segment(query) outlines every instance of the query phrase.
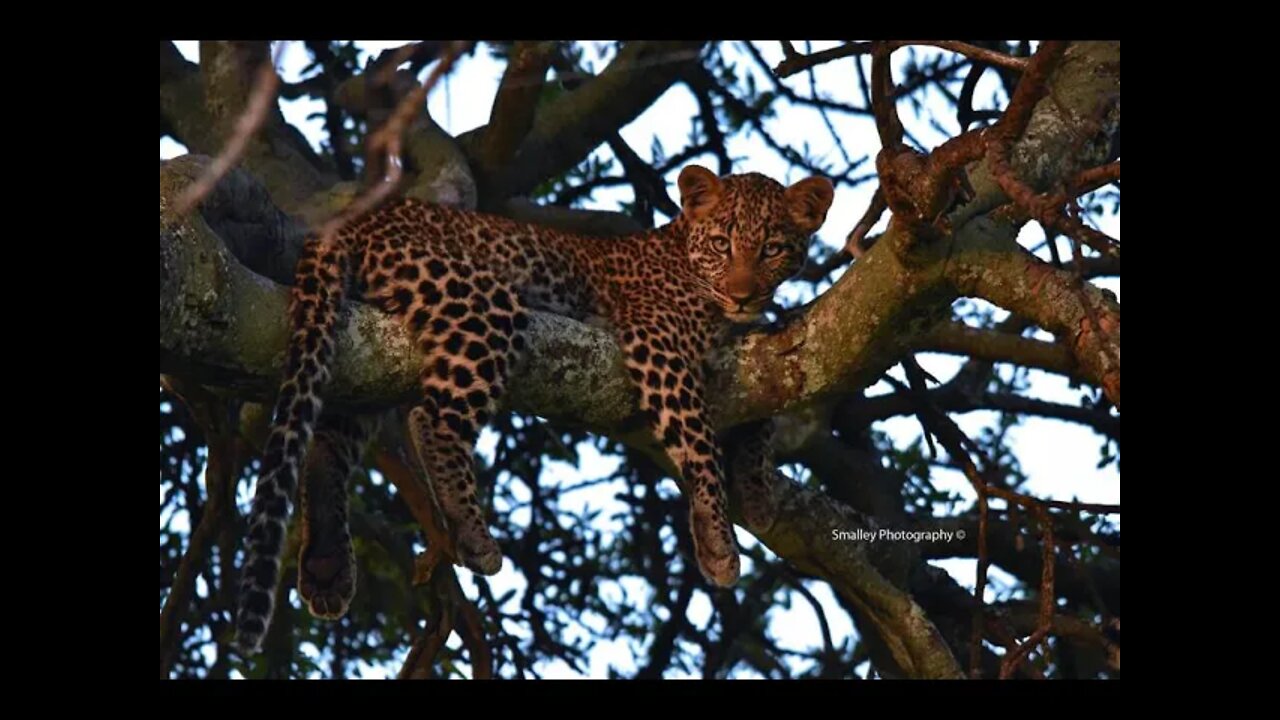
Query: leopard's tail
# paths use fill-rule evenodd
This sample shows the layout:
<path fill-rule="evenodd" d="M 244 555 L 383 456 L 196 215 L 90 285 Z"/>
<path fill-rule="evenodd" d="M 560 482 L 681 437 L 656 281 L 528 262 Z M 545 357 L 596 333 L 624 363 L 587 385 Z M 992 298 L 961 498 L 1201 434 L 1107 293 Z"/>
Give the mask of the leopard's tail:
<path fill-rule="evenodd" d="M 329 364 L 334 354 L 336 325 L 348 280 L 349 258 L 346 250 L 337 240 L 324 243 L 313 237 L 307 241 L 299 258 L 290 306 L 290 329 L 285 376 L 279 392 L 249 518 L 247 545 L 238 600 L 235 644 L 246 654 L 256 653 L 270 624 L 286 539 L 287 524 L 306 450 L 322 408 L 320 393 L 330 375 Z"/>

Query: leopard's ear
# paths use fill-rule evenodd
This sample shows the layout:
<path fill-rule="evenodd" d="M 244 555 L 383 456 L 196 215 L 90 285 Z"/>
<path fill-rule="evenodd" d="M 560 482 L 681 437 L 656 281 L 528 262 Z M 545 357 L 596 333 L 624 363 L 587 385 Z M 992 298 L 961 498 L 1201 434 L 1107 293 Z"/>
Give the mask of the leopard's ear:
<path fill-rule="evenodd" d="M 807 233 L 815 233 L 823 223 L 834 196 L 834 190 L 832 184 L 827 178 L 815 176 L 799 181 L 786 189 L 785 196 L 788 211 L 792 219 L 801 231 Z"/>
<path fill-rule="evenodd" d="M 722 184 L 719 178 L 707 169 L 696 165 L 689 165 L 682 170 L 678 179 L 678 187 L 680 191 L 683 213 L 694 220 L 704 217 L 718 203 L 722 193 Z"/>

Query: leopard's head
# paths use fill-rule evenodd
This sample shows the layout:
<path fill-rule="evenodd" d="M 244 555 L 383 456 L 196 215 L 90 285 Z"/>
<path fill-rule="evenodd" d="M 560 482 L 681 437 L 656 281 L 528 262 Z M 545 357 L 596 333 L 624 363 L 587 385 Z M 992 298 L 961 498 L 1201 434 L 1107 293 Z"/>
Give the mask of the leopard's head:
<path fill-rule="evenodd" d="M 757 172 L 719 178 L 700 166 L 687 166 L 678 177 L 683 216 L 686 224 L 689 259 L 706 292 L 723 310 L 726 317 L 733 322 L 749 322 L 759 317 L 778 286 L 799 272 L 805 263 L 811 236 L 822 224 L 833 199 L 833 185 L 823 177 L 811 177 L 787 187 Z"/>

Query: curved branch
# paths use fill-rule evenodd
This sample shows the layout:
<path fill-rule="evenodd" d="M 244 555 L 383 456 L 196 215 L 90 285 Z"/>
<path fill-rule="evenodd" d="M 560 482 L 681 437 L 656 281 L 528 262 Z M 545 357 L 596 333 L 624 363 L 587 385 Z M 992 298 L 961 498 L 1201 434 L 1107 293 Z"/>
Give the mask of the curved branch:
<path fill-rule="evenodd" d="M 981 329 L 968 326 L 958 322 L 948 322 L 939 324 L 922 336 L 913 349 L 920 351 L 928 351 L 959 355 L 994 362 L 1006 362 L 1066 375 L 1078 380 L 1079 376 L 1076 361 L 1070 349 L 1062 345 L 1023 337 L 1019 334 L 991 329 Z"/>
<path fill-rule="evenodd" d="M 234 256 L 257 273 L 282 283 L 292 283 L 299 253 L 305 240 L 307 228 L 303 222 L 284 213 L 276 205 L 266 187 L 251 174 L 241 169 L 233 169 L 214 186 L 198 209 L 204 221 L 221 239 Z M 187 154 L 166 162 L 164 172 L 171 176 L 170 182 L 193 182 L 204 173 L 213 160 L 206 156 Z"/>
<path fill-rule="evenodd" d="M 933 46 L 963 55 L 973 60 L 1014 70 L 1024 70 L 1028 60 L 960 41 L 899 40 L 886 43 L 890 48 L 895 49 L 911 45 Z M 774 69 L 774 73 L 781 79 L 823 63 L 842 58 L 873 53 L 873 44 L 869 42 L 853 42 L 831 49 L 806 55 L 797 54 L 789 55 Z"/>
<path fill-rule="evenodd" d="M 556 49 L 555 43 L 545 42 L 517 41 L 511 50 L 509 60 L 491 110 L 490 120 L 484 131 L 479 159 L 480 168 L 487 175 L 494 175 L 513 158 L 520 143 L 526 136 L 533 125 L 539 97 L 542 93 L 544 80 Z"/>
<path fill-rule="evenodd" d="M 261 67 L 269 62 L 269 42 L 213 42 L 203 41 L 200 47 L 200 80 L 203 89 L 202 106 L 207 127 L 213 131 L 193 135 L 187 146 L 193 152 L 216 156 L 227 141 L 237 134 L 237 125 L 252 101 L 256 78 Z M 262 128 L 248 143 L 243 160 L 244 165 L 265 183 L 282 208 L 291 212 L 308 197 L 326 188 L 337 180 L 336 173 L 319 158 L 298 130 L 285 121 L 277 102 L 269 106 Z"/>
<path fill-rule="evenodd" d="M 557 176 L 573 167 L 617 130 L 629 123 L 661 96 L 677 79 L 685 68 L 696 64 L 703 41 L 654 42 L 637 40 L 624 46 L 605 70 L 576 89 L 561 96 L 538 112 L 532 128 L 519 145 L 513 160 L 496 177 L 487 177 L 483 186 L 491 190 L 484 197 L 485 203 L 496 203 L 514 195 L 528 194 L 544 178 Z"/>
<path fill-rule="evenodd" d="M 1032 320 L 1047 331 L 1054 333 L 1073 354 L 1077 370 L 1072 372 L 1102 387 L 1113 404 L 1120 408 L 1120 305 L 1111 291 L 1084 282 L 1071 271 L 1057 269 L 1025 251 L 1008 234 L 994 233 L 980 237 L 975 233 L 961 233 L 969 235 L 966 249 L 956 252 L 947 271 L 961 294 L 985 299 L 1015 314 Z"/>
<path fill-rule="evenodd" d="M 204 103 L 204 94 L 201 82 L 199 66 L 186 60 L 172 41 L 159 41 L 160 73 L 159 106 L 162 125 L 165 131 L 190 148 L 204 148 L 206 152 L 216 152 L 219 142 Z"/>
<path fill-rule="evenodd" d="M 286 43 L 279 43 L 274 56 L 257 71 L 254 86 L 232 134 L 227 140 L 221 152 L 194 183 L 189 185 L 177 202 L 179 212 L 187 212 L 204 198 L 212 189 L 239 161 L 248 147 L 249 142 L 263 124 L 272 105 L 277 102 L 280 79 L 276 68 Z"/>
<path fill-rule="evenodd" d="M 942 411 L 963 413 L 981 410 L 991 410 L 1056 419 L 1085 425 L 1110 438 L 1120 440 L 1120 418 L 1102 410 L 1045 401 L 1009 393 L 993 393 L 982 390 L 972 393 L 952 382 L 925 392 L 926 399 Z M 915 414 L 918 409 L 918 399 L 906 393 L 899 392 L 865 399 L 844 409 L 843 416 L 848 422 L 864 426 L 893 416 Z"/>

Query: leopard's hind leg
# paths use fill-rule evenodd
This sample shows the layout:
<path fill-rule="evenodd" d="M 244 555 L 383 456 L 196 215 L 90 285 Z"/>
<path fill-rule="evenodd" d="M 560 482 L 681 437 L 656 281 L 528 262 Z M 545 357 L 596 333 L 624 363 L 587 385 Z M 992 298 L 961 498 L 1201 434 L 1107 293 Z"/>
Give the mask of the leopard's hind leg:
<path fill-rule="evenodd" d="M 419 342 L 427 360 L 421 375 L 424 392 L 424 402 L 410 411 L 408 425 L 414 447 L 444 514 L 460 563 L 477 572 L 490 576 L 499 570 L 503 559 L 497 543 L 490 534 L 483 509 L 477 498 L 473 452 L 480 429 L 489 422 L 494 407 L 503 393 L 508 373 L 524 346 L 528 318 L 516 294 L 489 273 L 476 270 L 463 277 L 451 274 L 435 279 L 441 295 L 435 304 L 416 307 L 411 315 L 411 324 L 419 333 Z"/>
<path fill-rule="evenodd" d="M 734 428 L 727 433 L 723 439 L 727 461 L 731 495 L 740 508 L 748 529 L 757 534 L 765 532 L 771 528 L 776 518 L 778 501 L 774 494 L 774 479 L 776 467 L 772 445 L 774 434 L 774 424 L 771 417 Z"/>
<path fill-rule="evenodd" d="M 304 467 L 299 496 L 301 522 L 301 547 L 298 560 L 298 592 L 314 616 L 329 619 L 339 618 L 346 613 L 356 589 L 357 571 L 349 524 L 349 481 L 352 470 L 359 466 L 364 449 L 378 425 L 375 417 L 358 418 L 326 415 L 319 424 Z"/>

